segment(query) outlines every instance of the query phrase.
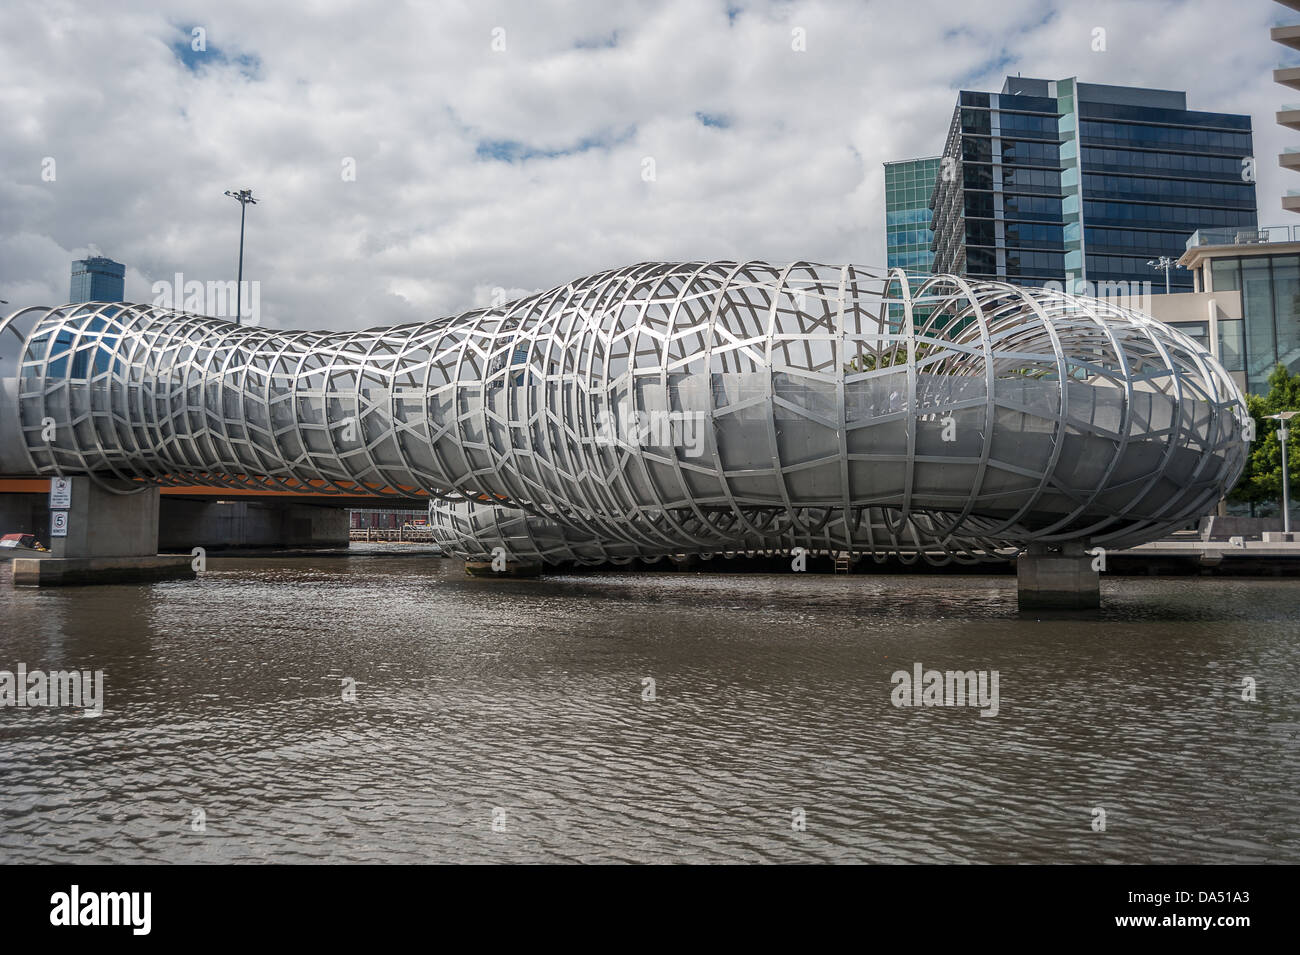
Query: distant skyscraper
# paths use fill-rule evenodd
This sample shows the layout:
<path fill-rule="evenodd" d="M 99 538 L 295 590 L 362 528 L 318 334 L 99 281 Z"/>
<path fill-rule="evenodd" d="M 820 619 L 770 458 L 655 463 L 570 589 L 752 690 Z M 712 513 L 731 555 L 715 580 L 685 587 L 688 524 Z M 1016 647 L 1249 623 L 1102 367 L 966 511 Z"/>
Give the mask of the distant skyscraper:
<path fill-rule="evenodd" d="M 125 266 L 105 257 L 90 257 L 83 260 L 77 260 L 72 263 L 70 294 L 69 303 L 94 302 L 119 302 L 124 300 L 124 282 Z"/>
<path fill-rule="evenodd" d="M 1076 283 L 1150 282 L 1154 292 L 1164 292 L 1164 278 L 1147 263 L 1162 256 L 1178 259 L 1190 234 L 1202 228 L 1253 229 L 1257 222 L 1250 116 L 1187 110 L 1183 92 L 1015 77 L 1008 77 L 1000 93 L 960 91 L 940 167 L 951 174 L 937 177 L 933 199 L 934 270 L 1033 286 L 1058 281 L 1073 289 Z M 1191 291 L 1193 278 L 1185 271 L 1170 271 L 1172 291 Z"/>
<path fill-rule="evenodd" d="M 901 268 L 910 272 L 930 273 L 934 255 L 930 248 L 933 236 L 930 226 L 932 213 L 929 205 L 941 162 L 940 157 L 926 158 L 885 163 L 885 181 L 887 264 L 889 268 Z"/>

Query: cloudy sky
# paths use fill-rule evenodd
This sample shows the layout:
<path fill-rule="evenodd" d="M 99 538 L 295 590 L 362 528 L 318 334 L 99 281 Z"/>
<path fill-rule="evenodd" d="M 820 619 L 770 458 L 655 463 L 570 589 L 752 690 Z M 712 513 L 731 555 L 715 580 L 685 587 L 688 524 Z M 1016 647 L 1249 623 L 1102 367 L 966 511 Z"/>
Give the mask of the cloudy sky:
<path fill-rule="evenodd" d="M 261 282 L 262 324 L 275 327 L 343 328 L 421 320 L 489 304 L 496 288 L 516 294 L 641 260 L 753 259 L 884 264 L 883 161 L 939 153 L 959 88 L 998 90 L 1006 73 L 1186 90 L 1191 108 L 1250 113 L 1254 120 L 1262 224 L 1288 221 L 1277 197 L 1300 180 L 1276 169 L 1276 153 L 1300 140 L 1273 124 L 1273 111 L 1297 95 L 1273 84 L 1270 71 L 1288 52 L 1268 39 L 1268 25 L 1300 19 L 1270 0 L 868 0 L 864 2 L 517 2 L 303 3 L 299 14 L 264 0 L 153 4 L 4 0 L 0 22 L 0 297 L 14 307 L 67 301 L 70 261 L 93 250 L 127 264 L 127 299 L 149 302 L 155 280 L 234 278 L 240 207 L 222 192 L 251 186 L 261 203 L 249 210 L 244 278 Z"/>

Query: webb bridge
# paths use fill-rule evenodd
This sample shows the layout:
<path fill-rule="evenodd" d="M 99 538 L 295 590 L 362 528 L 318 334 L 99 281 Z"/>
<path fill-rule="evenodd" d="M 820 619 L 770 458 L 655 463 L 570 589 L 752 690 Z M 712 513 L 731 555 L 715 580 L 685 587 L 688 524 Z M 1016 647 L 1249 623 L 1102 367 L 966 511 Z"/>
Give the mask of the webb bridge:
<path fill-rule="evenodd" d="M 84 476 L 106 500 L 166 485 L 427 499 L 435 537 L 448 552 L 476 561 L 503 552 L 513 561 L 551 564 L 796 548 L 932 562 L 1020 559 L 1047 576 L 1031 590 L 1075 589 L 1084 551 L 1149 542 L 1211 511 L 1245 466 L 1249 418 L 1237 386 L 1203 347 L 1165 324 L 1107 301 L 948 275 L 918 276 L 845 264 L 643 263 L 594 275 L 500 306 L 418 324 L 344 332 L 276 331 L 156 307 L 118 303 L 23 309 L 0 321 L 0 474 Z"/>

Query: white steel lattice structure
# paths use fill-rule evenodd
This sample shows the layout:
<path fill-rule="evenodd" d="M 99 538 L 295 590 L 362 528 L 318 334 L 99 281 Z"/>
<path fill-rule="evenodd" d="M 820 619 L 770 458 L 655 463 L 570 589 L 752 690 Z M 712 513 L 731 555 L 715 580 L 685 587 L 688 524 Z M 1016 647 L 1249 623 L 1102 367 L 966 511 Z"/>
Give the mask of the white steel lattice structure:
<path fill-rule="evenodd" d="M 25 309 L 0 322 L 0 375 L 9 374 L 0 411 L 0 470 L 167 483 L 433 496 L 434 527 L 450 552 L 481 557 L 499 545 L 518 558 L 591 561 L 793 547 L 932 560 L 1009 557 L 1029 543 L 1125 545 L 1152 539 L 1211 510 L 1245 465 L 1245 403 L 1227 373 L 1196 342 L 1142 314 L 1098 300 L 941 275 L 924 278 L 851 266 L 713 262 L 641 264 L 596 275 L 502 306 L 420 324 L 346 332 L 285 332 L 134 304 Z"/>

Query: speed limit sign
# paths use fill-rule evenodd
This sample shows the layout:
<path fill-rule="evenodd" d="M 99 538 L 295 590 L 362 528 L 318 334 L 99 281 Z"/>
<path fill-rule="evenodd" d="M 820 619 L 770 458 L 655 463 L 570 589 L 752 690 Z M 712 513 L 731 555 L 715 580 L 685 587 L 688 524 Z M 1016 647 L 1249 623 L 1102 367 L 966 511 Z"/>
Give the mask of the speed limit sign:
<path fill-rule="evenodd" d="M 66 537 L 68 528 L 68 511 L 51 511 L 51 537 Z"/>

